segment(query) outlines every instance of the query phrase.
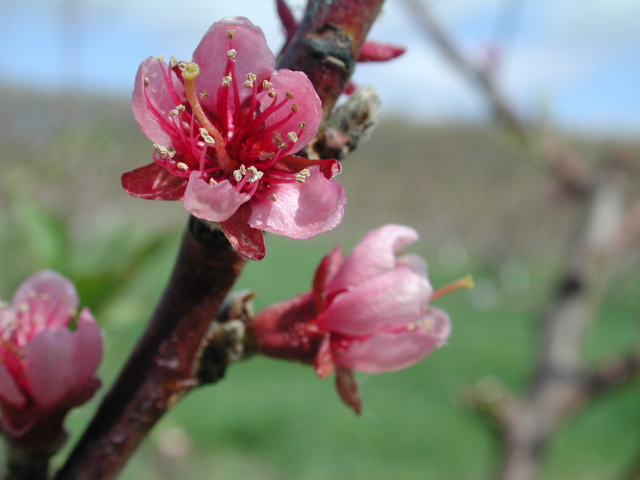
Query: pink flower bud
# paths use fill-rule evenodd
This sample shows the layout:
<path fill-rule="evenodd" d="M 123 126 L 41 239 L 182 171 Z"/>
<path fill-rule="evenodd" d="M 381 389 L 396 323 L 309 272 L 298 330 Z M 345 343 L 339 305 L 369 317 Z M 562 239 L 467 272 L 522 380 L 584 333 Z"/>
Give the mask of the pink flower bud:
<path fill-rule="evenodd" d="M 251 332 L 261 353 L 279 358 L 295 360 L 314 364 L 319 376 L 324 377 L 336 369 L 338 390 L 343 399 L 359 413 L 360 401 L 351 370 L 377 373 L 402 369 L 414 364 L 445 343 L 452 329 L 446 312 L 428 305 L 434 292 L 426 274 L 426 264 L 422 258 L 414 255 L 397 256 L 400 249 L 418 240 L 417 232 L 409 227 L 390 224 L 368 233 L 345 260 L 339 246 L 323 259 L 316 272 L 312 291 L 271 306 L 259 313 L 251 326 Z"/>
<path fill-rule="evenodd" d="M 70 281 L 53 271 L 42 271 L 33 275 L 22 284 L 14 295 L 11 305 L 0 305 L 0 406 L 2 410 L 2 431 L 14 443 L 33 448 L 51 444 L 63 433 L 62 423 L 68 410 L 87 401 L 101 384 L 94 375 L 102 356 L 102 334 L 89 310 L 85 307 L 77 317 L 75 329 L 71 330 L 68 326 L 76 314 L 78 299 L 76 289 Z"/>

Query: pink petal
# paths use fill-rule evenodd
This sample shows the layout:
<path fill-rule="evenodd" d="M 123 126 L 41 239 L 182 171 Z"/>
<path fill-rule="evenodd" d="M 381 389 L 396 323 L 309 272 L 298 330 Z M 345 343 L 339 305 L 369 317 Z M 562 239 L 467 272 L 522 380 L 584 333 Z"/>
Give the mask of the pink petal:
<path fill-rule="evenodd" d="M 431 308 L 423 325 L 412 329 L 396 332 L 385 332 L 377 333 L 364 340 L 354 340 L 347 350 L 334 353 L 334 361 L 339 365 L 365 372 L 372 373 L 388 372 L 405 368 L 418 362 L 447 341 L 451 331 L 451 325 L 448 315 L 442 310 Z"/>
<path fill-rule="evenodd" d="M 132 106 L 135 117 L 141 129 L 151 141 L 165 147 L 173 146 L 172 138 L 176 123 L 170 122 L 169 112 L 186 101 L 184 87 L 177 76 L 166 63 L 153 57 L 150 57 L 143 61 L 138 70 L 136 77 L 132 100 Z"/>
<path fill-rule="evenodd" d="M 55 328 L 67 326 L 79 303 L 76 290 L 73 284 L 66 278 L 54 271 L 44 270 L 33 275 L 23 282 L 15 294 L 11 306 L 20 311 L 24 306 L 28 306 L 28 318 L 33 322 L 37 322 L 41 328 L 46 325 Z"/>
<path fill-rule="evenodd" d="M 54 331 L 47 329 L 42 331 L 29 342 L 24 349 L 25 359 L 25 370 L 32 398 L 41 409 L 51 409 L 61 402 L 73 387 L 72 380 L 74 369 L 74 339 L 72 334 L 69 330 L 62 328 Z"/>
<path fill-rule="evenodd" d="M 24 404 L 25 398 L 10 374 L 3 364 L 0 362 L 0 399 L 17 407 L 19 407 Z"/>
<path fill-rule="evenodd" d="M 355 287 L 366 280 L 395 268 L 397 263 L 395 255 L 400 249 L 417 241 L 419 237 L 415 230 L 407 226 L 392 224 L 388 224 L 371 231 L 357 244 L 347 258 L 342 268 L 336 275 L 327 287 L 330 292 L 335 292 Z"/>
<path fill-rule="evenodd" d="M 184 206 L 191 214 L 199 218 L 215 222 L 219 222 L 227 220 L 237 211 L 240 206 L 251 198 L 250 194 L 238 192 L 227 179 L 212 186 L 200 177 L 201 173 L 197 171 L 193 171 L 190 175 L 183 199 Z"/>
<path fill-rule="evenodd" d="M 178 177 L 171 174 L 163 167 L 155 163 L 150 164 L 123 174 L 121 179 L 122 185 L 126 192 L 130 195 L 141 198 L 157 200 L 181 200 L 187 185 L 187 179 L 182 177 Z"/>
<path fill-rule="evenodd" d="M 223 232 L 233 248 L 240 254 L 246 258 L 257 261 L 263 259 L 266 254 L 266 248 L 262 231 L 251 227 L 248 223 L 248 219 L 251 214 L 251 206 L 246 202 L 226 221 L 220 223 Z"/>
<path fill-rule="evenodd" d="M 288 95 L 293 97 L 285 106 L 267 117 L 266 126 L 268 127 L 281 121 L 292 113 L 292 104 L 297 105 L 297 112 L 276 129 L 281 134 L 285 142 L 289 143 L 289 149 L 284 151 L 294 153 L 305 146 L 315 137 L 322 122 L 324 114 L 321 101 L 308 77 L 302 72 L 282 69 L 273 73 L 269 79 L 272 84 L 272 88 L 277 94 L 276 102 L 280 102 Z M 274 101 L 268 94 L 268 90 L 258 94 L 263 111 Z M 290 131 L 296 133 L 298 138 L 297 142 L 290 142 L 287 135 Z M 265 148 L 273 147 L 273 143 L 269 137 L 270 146 L 265 144 Z M 300 127 L 301 121 L 305 124 L 303 128 Z"/>
<path fill-rule="evenodd" d="M 251 202 L 252 212 L 249 223 L 252 227 L 296 239 L 307 239 L 330 230 L 340 224 L 343 218 L 346 199 L 343 186 L 335 181 L 326 178 L 317 167 L 308 168 L 311 173 L 304 184 L 297 182 L 278 184 L 263 191 L 263 198 L 254 197 Z M 265 198 L 273 194 L 277 197 L 275 201 Z"/>
<path fill-rule="evenodd" d="M 200 67 L 200 73 L 196 79 L 196 88 L 198 92 L 205 90 L 210 94 L 200 101 L 212 112 L 216 112 L 217 98 L 226 69 L 228 59 L 227 52 L 232 49 L 236 49 L 235 65 L 236 79 L 239 84 L 239 94 L 241 103 L 253 93 L 251 89 L 243 87 L 243 83 L 246 79 L 245 75 L 249 73 L 255 74 L 259 83 L 268 78 L 275 67 L 275 59 L 268 46 L 263 31 L 249 20 L 243 17 L 231 17 L 214 23 L 206 33 L 194 52 L 193 59 Z M 228 35 L 229 30 L 234 30 L 233 38 L 229 40 Z"/>
<path fill-rule="evenodd" d="M 366 336 L 385 329 L 403 326 L 422 317 L 432 291 L 431 285 L 425 277 L 406 267 L 399 267 L 391 271 L 368 280 L 352 290 L 337 295 L 320 315 L 316 323 L 321 329 L 351 336 Z"/>
<path fill-rule="evenodd" d="M 78 328 L 73 334 L 75 343 L 74 354 L 74 371 L 71 383 L 76 389 L 90 381 L 94 376 L 102 358 L 103 350 L 103 344 L 102 333 L 90 311 L 85 307 L 81 312 L 77 320 Z"/>

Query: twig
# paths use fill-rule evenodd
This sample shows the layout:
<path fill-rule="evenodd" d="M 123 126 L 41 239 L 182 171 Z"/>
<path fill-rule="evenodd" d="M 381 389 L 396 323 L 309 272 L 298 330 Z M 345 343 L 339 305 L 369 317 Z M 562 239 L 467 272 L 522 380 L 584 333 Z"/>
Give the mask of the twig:
<path fill-rule="evenodd" d="M 222 232 L 216 229 L 212 230 L 200 220 L 191 217 L 189 227 L 185 232 L 175 268 L 164 295 L 135 351 L 96 414 L 92 422 L 65 465 L 58 475 L 57 479 L 95 479 L 105 480 L 114 478 L 132 453 L 159 418 L 184 395 L 199 384 L 197 376 L 203 340 L 223 300 L 239 275 L 245 262 L 231 247 Z M 218 365 L 218 378 L 222 377 L 226 365 Z"/>
<path fill-rule="evenodd" d="M 431 13 L 422 0 L 404 0 L 414 18 L 448 61 L 456 69 L 483 93 L 498 119 L 526 148 L 542 156 L 558 180 L 568 193 L 578 199 L 588 189 L 593 177 L 590 167 L 582 158 L 565 145 L 560 143 L 550 131 L 537 128 L 529 121 L 524 121 L 506 98 L 494 79 L 493 70 L 477 66 L 466 57 Z"/>
<path fill-rule="evenodd" d="M 591 321 L 606 279 L 607 268 L 612 257 L 611 246 L 619 230 L 624 206 L 623 190 L 624 176 L 614 164 L 590 190 L 584 208 L 584 220 L 572 245 L 573 252 L 565 269 L 564 278 L 558 287 L 556 298 L 551 304 L 543 321 L 542 334 L 534 376 L 529 391 L 519 399 L 514 401 L 504 420 L 504 450 L 497 478 L 501 480 L 532 480 L 538 477 L 541 461 L 549 439 L 556 427 L 573 411 L 590 398 L 589 388 L 594 382 L 587 376 L 582 357 L 582 346 L 585 330 Z"/>

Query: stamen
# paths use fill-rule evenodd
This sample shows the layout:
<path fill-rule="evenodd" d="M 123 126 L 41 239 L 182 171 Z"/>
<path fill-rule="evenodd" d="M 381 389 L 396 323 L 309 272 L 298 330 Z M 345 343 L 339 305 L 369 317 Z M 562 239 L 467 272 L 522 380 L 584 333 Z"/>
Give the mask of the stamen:
<path fill-rule="evenodd" d="M 235 170 L 233 173 L 233 178 L 239 183 L 247 172 L 247 170 L 244 164 L 242 164 L 239 169 Z"/>
<path fill-rule="evenodd" d="M 301 183 L 305 183 L 306 179 L 306 178 L 310 177 L 311 173 L 308 169 L 305 168 L 298 173 L 295 178 L 296 180 L 297 181 Z"/>
<path fill-rule="evenodd" d="M 256 75 L 252 73 L 247 73 L 249 74 L 246 74 L 247 80 L 244 82 L 244 86 L 248 88 L 253 88 L 254 84 L 255 80 L 256 82 L 257 77 Z"/>
<path fill-rule="evenodd" d="M 229 31 L 228 29 L 227 35 L 229 39 L 233 39 L 235 34 L 235 30 L 234 29 L 230 29 Z"/>
<path fill-rule="evenodd" d="M 237 51 L 234 49 L 230 49 L 227 53 L 227 57 L 230 59 L 235 59 L 236 55 L 237 55 Z"/>
<path fill-rule="evenodd" d="M 292 131 L 287 134 L 288 138 L 294 143 L 298 141 L 298 135 L 294 132 Z"/>
<path fill-rule="evenodd" d="M 293 94 L 294 93 L 292 93 L 288 91 L 286 92 L 285 93 L 286 98 L 290 99 L 294 99 L 295 98 Z"/>
<path fill-rule="evenodd" d="M 298 113 L 299 109 L 298 104 L 294 104 L 296 103 L 292 104 L 290 108 L 291 108 L 291 109 L 294 113 Z"/>
<path fill-rule="evenodd" d="M 272 88 L 273 84 L 267 80 L 264 80 L 262 84 L 263 89 L 268 90 Z"/>
<path fill-rule="evenodd" d="M 460 279 L 440 288 L 433 293 L 430 298 L 430 301 L 433 301 L 443 296 L 458 290 L 463 289 L 474 289 L 474 284 L 473 279 L 471 275 L 468 275 Z"/>
<path fill-rule="evenodd" d="M 210 178 L 208 182 L 211 186 L 217 185 L 218 181 L 217 183 L 213 178 Z"/>
<path fill-rule="evenodd" d="M 231 84 L 232 80 L 232 77 L 230 75 L 223 77 L 223 79 L 221 85 L 225 87 L 227 87 Z"/>
<path fill-rule="evenodd" d="M 215 144 L 215 141 L 213 137 L 212 138 L 206 128 L 200 128 L 200 133 L 204 141 L 209 144 Z"/>
<path fill-rule="evenodd" d="M 177 169 L 181 171 L 188 171 L 189 169 L 188 165 L 182 162 L 178 162 L 176 165 Z"/>
<path fill-rule="evenodd" d="M 263 177 L 264 173 L 260 171 L 254 166 L 250 166 L 247 170 L 247 172 L 251 174 L 248 180 L 247 179 L 248 183 L 252 183 L 257 181 Z"/>
<path fill-rule="evenodd" d="M 171 68 L 175 68 L 178 64 L 178 60 L 175 56 L 171 56 L 170 59 L 170 63 L 169 63 Z"/>
<path fill-rule="evenodd" d="M 163 54 L 160 54 L 156 56 L 155 59 L 160 62 L 163 62 L 165 57 L 164 56 Z"/>
<path fill-rule="evenodd" d="M 178 117 L 179 113 L 180 112 L 176 109 L 174 109 L 169 111 L 169 117 L 174 118 Z"/>

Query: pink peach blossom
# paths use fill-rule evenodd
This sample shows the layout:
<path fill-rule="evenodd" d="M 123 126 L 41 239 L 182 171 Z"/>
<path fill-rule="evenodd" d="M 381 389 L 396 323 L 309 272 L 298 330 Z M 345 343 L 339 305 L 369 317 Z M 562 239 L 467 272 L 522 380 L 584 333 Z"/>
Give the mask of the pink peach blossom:
<path fill-rule="evenodd" d="M 400 250 L 419 239 L 415 230 L 405 226 L 389 224 L 368 233 L 345 260 L 339 246 L 323 259 L 315 274 L 312 291 L 269 307 L 258 314 L 250 329 L 260 351 L 267 355 L 314 364 L 319 376 L 324 377 L 336 370 L 338 391 L 347 404 L 359 412 L 360 401 L 352 370 L 374 373 L 393 371 L 413 365 L 445 343 L 451 332 L 450 320 L 446 312 L 428 305 L 434 291 L 426 275 L 426 264 L 420 257 L 413 255 L 396 256 Z"/>
<path fill-rule="evenodd" d="M 62 422 L 68 410 L 87 401 L 101 384 L 94 375 L 102 357 L 102 334 L 89 310 L 84 308 L 75 321 L 77 327 L 72 331 L 69 327 L 78 305 L 78 297 L 74 286 L 70 281 L 53 271 L 40 271 L 29 278 L 18 288 L 10 305 L 0 305 L 0 405 L 2 409 L 2 429 L 4 434 L 14 442 L 26 444 L 47 444 L 62 432 Z"/>
<path fill-rule="evenodd" d="M 283 69 L 275 71 L 275 60 L 260 29 L 245 18 L 235 17 L 214 23 L 195 50 L 192 62 L 179 62 L 173 57 L 167 65 L 162 57 L 150 57 L 141 64 L 136 77 L 132 103 L 134 114 L 142 130 L 154 144 L 153 163 L 124 174 L 122 180 L 123 186 L 130 195 L 149 199 L 180 200 L 191 214 L 199 218 L 218 223 L 235 249 L 245 257 L 260 260 L 266 253 L 262 231 L 300 239 L 307 239 L 336 227 L 342 221 L 345 201 L 344 188 L 332 179 L 342 169 L 336 160 L 311 160 L 293 155 L 307 145 L 316 135 L 323 118 L 322 103 L 305 73 Z"/>

